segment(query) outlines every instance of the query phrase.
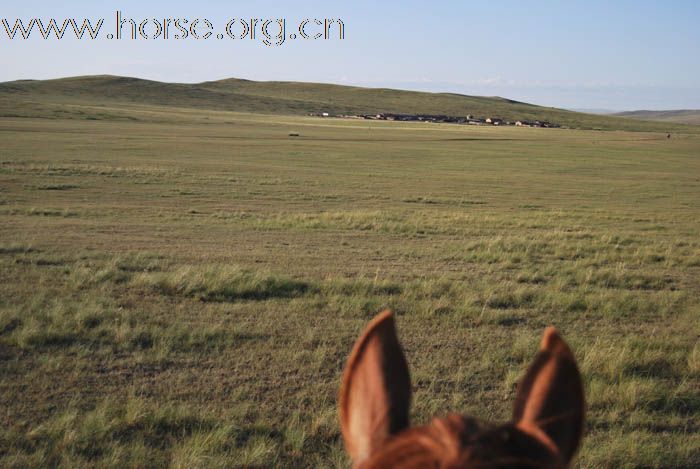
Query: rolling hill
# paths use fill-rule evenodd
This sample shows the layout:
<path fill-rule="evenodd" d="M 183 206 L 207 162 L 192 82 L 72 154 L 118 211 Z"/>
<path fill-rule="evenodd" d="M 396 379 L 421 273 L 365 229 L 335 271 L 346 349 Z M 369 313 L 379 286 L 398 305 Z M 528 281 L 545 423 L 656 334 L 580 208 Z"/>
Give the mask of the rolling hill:
<path fill-rule="evenodd" d="M 643 120 L 648 121 L 656 121 L 696 125 L 700 125 L 700 110 L 672 110 L 658 111 L 639 110 L 613 114 L 616 116 Z"/>
<path fill-rule="evenodd" d="M 259 82 L 240 79 L 229 79 L 194 84 L 166 83 L 135 78 L 101 75 L 45 80 L 25 80 L 0 83 L 0 117 L 106 118 L 86 109 L 99 106 L 127 105 L 168 107 L 275 114 L 304 115 L 311 113 L 355 114 L 397 113 L 495 117 L 511 120 L 543 120 L 574 128 L 612 130 L 665 131 L 680 129 L 669 125 L 617 117 L 596 115 L 538 106 L 497 97 L 481 97 L 450 93 L 432 93 L 376 88 L 366 88 L 328 84 L 293 82 Z"/>

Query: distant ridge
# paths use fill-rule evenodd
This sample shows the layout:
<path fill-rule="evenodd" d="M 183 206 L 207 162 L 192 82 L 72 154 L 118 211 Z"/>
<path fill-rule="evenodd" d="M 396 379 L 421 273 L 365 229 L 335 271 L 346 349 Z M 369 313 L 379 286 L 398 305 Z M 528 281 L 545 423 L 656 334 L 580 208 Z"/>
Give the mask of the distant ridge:
<path fill-rule="evenodd" d="M 79 105 L 90 106 L 114 104 L 146 105 L 211 110 L 293 115 L 303 115 L 326 112 L 332 115 L 358 115 L 384 113 L 409 114 L 436 114 L 456 116 L 496 117 L 507 120 L 547 121 L 567 127 L 584 129 L 665 131 L 667 126 L 636 120 L 574 112 L 561 109 L 533 105 L 499 97 L 485 97 L 448 93 L 431 93 L 381 88 L 365 88 L 345 85 L 277 81 L 259 82 L 235 78 L 193 84 L 167 83 L 144 79 L 104 75 L 43 80 L 23 80 L 0 83 L 0 117 L 47 117 L 41 115 L 42 106 L 53 105 L 52 113 L 68 117 L 67 107 Z"/>
<path fill-rule="evenodd" d="M 620 112 L 619 110 L 615 110 L 599 108 L 570 108 L 569 110 L 576 112 L 592 114 L 609 115 L 615 114 Z"/>
<path fill-rule="evenodd" d="M 632 111 L 616 113 L 613 115 L 617 116 L 652 121 L 656 121 L 678 123 L 685 124 L 700 125 L 700 110 L 665 110 L 659 111 L 639 110 L 637 111 Z"/>

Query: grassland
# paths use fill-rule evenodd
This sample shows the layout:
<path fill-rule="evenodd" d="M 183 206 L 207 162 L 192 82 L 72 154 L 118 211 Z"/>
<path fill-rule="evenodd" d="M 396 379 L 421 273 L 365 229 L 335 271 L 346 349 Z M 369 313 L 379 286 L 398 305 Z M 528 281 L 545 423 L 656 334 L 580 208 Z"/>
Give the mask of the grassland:
<path fill-rule="evenodd" d="M 35 117 L 0 119 L 0 332 L 0 467 L 123 467 L 346 466 L 335 410 L 341 368 L 353 342 L 371 316 L 386 306 L 395 309 L 414 384 L 413 422 L 425 422 L 431 415 L 457 410 L 490 420 L 508 419 L 516 382 L 534 354 L 544 326 L 554 323 L 574 348 L 584 376 L 588 406 L 587 432 L 577 467 L 694 467 L 700 460 L 700 159 L 700 135 L 666 134 L 361 122 L 129 105 L 99 105 L 100 120 L 62 116 L 36 98 Z"/>
<path fill-rule="evenodd" d="M 642 120 L 581 113 L 533 105 L 498 97 L 471 96 L 452 93 L 431 93 L 379 88 L 364 88 L 329 84 L 294 82 L 261 82 L 239 79 L 230 79 L 193 84 L 167 83 L 118 76 L 84 76 L 61 79 L 38 81 L 28 80 L 0 83 L 0 117 L 32 117 L 88 120 L 139 119 L 129 111 L 134 104 L 192 109 L 306 116 L 311 113 L 352 114 L 358 115 L 384 113 L 435 114 L 457 116 L 497 117 L 510 120 L 549 121 L 569 128 L 601 130 L 700 132 L 697 128 L 670 122 L 647 122 Z"/>
<path fill-rule="evenodd" d="M 647 111 L 641 110 L 639 111 L 631 111 L 614 114 L 617 116 L 628 118 L 652 121 L 659 121 L 673 123 L 679 123 L 696 125 L 700 125 L 700 110 L 679 110 L 657 111 Z"/>

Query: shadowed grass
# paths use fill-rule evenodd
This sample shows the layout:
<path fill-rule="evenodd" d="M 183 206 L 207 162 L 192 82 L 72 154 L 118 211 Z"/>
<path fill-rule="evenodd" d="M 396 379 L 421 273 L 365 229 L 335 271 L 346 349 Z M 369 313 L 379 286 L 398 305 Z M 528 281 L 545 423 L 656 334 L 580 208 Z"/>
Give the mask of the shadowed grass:
<path fill-rule="evenodd" d="M 133 279 L 135 284 L 149 286 L 161 294 L 172 295 L 180 295 L 194 297 L 204 301 L 266 300 L 272 298 L 288 298 L 302 295 L 310 288 L 308 283 L 293 280 L 280 276 L 245 270 L 235 266 L 222 265 L 205 268 L 183 267 L 172 273 L 142 274 Z"/>
<path fill-rule="evenodd" d="M 165 464 L 168 460 L 166 451 L 179 441 L 193 434 L 213 429 L 215 425 L 213 420 L 202 419 L 192 412 L 172 405 L 154 405 L 140 398 L 130 397 L 125 401 L 105 400 L 89 411 L 74 408 L 60 411 L 50 419 L 22 434 L 7 432 L 3 435 L 7 444 L 19 450 L 18 454 L 3 461 L 10 467 L 26 465 L 53 466 L 68 464 L 91 465 L 99 460 L 114 468 L 123 465 L 151 466 Z"/>

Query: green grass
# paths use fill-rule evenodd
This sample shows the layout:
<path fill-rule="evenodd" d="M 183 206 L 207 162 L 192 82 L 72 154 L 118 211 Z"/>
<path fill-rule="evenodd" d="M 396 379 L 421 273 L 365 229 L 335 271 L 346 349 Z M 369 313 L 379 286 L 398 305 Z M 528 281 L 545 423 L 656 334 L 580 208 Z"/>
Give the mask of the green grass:
<path fill-rule="evenodd" d="M 660 121 L 670 123 L 678 123 L 696 125 L 700 125 L 700 110 L 679 110 L 657 111 L 645 111 L 631 111 L 618 113 L 615 115 L 623 117 L 651 121 Z"/>
<path fill-rule="evenodd" d="M 647 122 L 634 119 L 580 113 L 514 101 L 506 98 L 473 96 L 451 93 L 431 93 L 379 88 L 366 88 L 327 84 L 295 82 L 261 82 L 239 79 L 229 79 L 194 84 L 166 83 L 134 78 L 102 75 L 104 76 L 84 76 L 42 81 L 28 80 L 0 83 L 0 117 L 34 117 L 99 121 L 103 120 L 140 121 L 153 119 L 125 111 L 122 107 L 136 105 L 151 109 L 154 105 L 164 110 L 191 109 L 297 115 L 326 112 L 335 115 L 373 115 L 381 113 L 431 114 L 457 116 L 496 117 L 509 120 L 547 121 L 572 128 L 611 130 L 699 132 L 697 128 L 670 120 L 663 122 Z M 300 129 L 290 128 L 285 135 L 298 134 Z"/>
<path fill-rule="evenodd" d="M 576 352 L 585 381 L 589 421 L 577 467 L 693 467 L 700 461 L 700 345 L 697 334 L 700 311 L 700 136 L 678 132 L 670 141 L 658 133 L 472 127 L 335 120 L 120 104 L 109 111 L 115 116 L 98 121 L 51 115 L 52 105 L 43 103 L 35 111 L 54 118 L 5 118 L 0 121 L 0 331 L 1 467 L 122 467 L 347 466 L 337 424 L 336 399 L 343 364 L 357 336 L 375 313 L 388 306 L 397 312 L 399 331 L 411 368 L 414 391 L 413 422 L 426 422 L 433 415 L 459 410 L 491 421 L 508 419 L 517 382 L 536 351 L 543 329 L 553 323 Z"/>

